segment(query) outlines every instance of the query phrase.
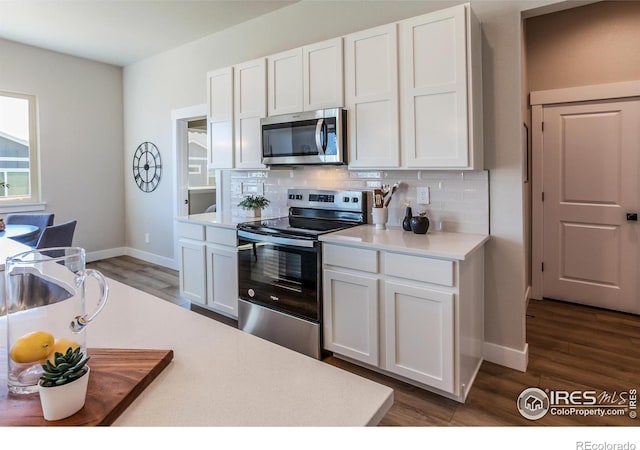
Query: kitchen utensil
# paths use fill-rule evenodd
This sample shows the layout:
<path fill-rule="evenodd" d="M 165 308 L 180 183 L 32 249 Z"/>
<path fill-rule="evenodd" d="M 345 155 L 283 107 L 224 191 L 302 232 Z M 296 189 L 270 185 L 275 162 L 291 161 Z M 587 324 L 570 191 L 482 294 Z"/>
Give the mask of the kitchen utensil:
<path fill-rule="evenodd" d="M 394 183 L 394 184 L 392 187 L 390 192 L 389 192 L 384 204 L 384 207 L 388 207 L 389 204 L 393 195 L 396 191 L 398 187 L 399 184 L 398 183 Z"/>

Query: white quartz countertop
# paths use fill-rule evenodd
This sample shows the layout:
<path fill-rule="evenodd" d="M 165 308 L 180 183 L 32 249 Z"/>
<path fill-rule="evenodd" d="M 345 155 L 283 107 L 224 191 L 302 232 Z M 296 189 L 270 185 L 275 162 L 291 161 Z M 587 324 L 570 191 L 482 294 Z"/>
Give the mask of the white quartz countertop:
<path fill-rule="evenodd" d="M 205 213 L 176 217 L 176 220 L 180 222 L 190 223 L 194 223 L 202 225 L 212 226 L 235 229 L 238 223 L 248 220 L 246 219 L 241 219 L 237 217 L 227 216 L 217 212 L 215 213 Z"/>
<path fill-rule="evenodd" d="M 4 237 L 0 237 L 0 271 L 3 271 L 5 268 L 6 259 L 11 256 L 31 250 L 32 248 L 24 244 L 18 242 L 12 239 Z"/>
<path fill-rule="evenodd" d="M 320 240 L 327 243 L 380 250 L 394 251 L 421 256 L 442 258 L 458 260 L 464 260 L 467 256 L 480 247 L 489 239 L 489 235 L 442 232 L 429 232 L 423 236 L 409 231 L 405 231 L 400 227 L 388 227 L 384 230 L 376 229 L 374 225 L 362 225 L 320 236 Z"/>
<path fill-rule="evenodd" d="M 113 424 L 121 426 L 360 426 L 377 424 L 394 402 L 392 389 L 249 334 L 109 279 L 110 293 L 108 303 L 98 317 L 87 328 L 87 343 L 88 347 L 173 349 L 174 359 Z"/>

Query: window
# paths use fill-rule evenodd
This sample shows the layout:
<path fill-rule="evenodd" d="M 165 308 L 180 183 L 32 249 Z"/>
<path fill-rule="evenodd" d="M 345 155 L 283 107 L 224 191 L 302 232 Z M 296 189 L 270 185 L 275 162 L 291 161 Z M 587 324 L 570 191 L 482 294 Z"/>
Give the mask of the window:
<path fill-rule="evenodd" d="M 0 207 L 7 205 L 39 202 L 39 185 L 38 152 L 36 133 L 36 103 L 35 96 L 0 91 Z"/>

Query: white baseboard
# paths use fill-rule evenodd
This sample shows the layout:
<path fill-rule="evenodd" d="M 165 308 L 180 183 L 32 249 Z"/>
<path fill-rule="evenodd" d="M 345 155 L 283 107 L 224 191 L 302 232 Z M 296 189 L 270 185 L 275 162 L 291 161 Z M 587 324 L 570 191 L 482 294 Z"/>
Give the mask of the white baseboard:
<path fill-rule="evenodd" d="M 178 266 L 173 259 L 161 256 L 151 253 L 128 247 L 119 247 L 110 249 L 95 251 L 86 253 L 86 261 L 89 262 L 115 257 L 127 255 L 148 262 L 175 270 L 179 270 Z"/>
<path fill-rule="evenodd" d="M 178 266 L 173 259 L 161 256 L 151 253 L 132 248 L 127 248 L 127 255 L 155 264 L 168 268 L 175 270 L 179 270 Z"/>
<path fill-rule="evenodd" d="M 126 255 L 128 249 L 125 247 L 120 247 L 116 248 L 109 249 L 96 251 L 86 253 L 86 262 L 91 262 L 104 259 Z"/>
<path fill-rule="evenodd" d="M 485 342 L 483 346 L 484 360 L 524 372 L 526 372 L 528 361 L 528 345 L 526 342 L 523 350 L 518 350 L 511 348 L 502 346 L 488 342 Z"/>

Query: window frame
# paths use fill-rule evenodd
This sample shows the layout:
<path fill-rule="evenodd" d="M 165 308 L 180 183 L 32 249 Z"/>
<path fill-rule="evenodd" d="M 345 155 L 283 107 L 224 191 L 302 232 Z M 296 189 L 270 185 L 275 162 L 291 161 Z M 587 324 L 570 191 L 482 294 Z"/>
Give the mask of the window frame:
<path fill-rule="evenodd" d="M 44 205 L 41 201 L 40 180 L 40 158 L 38 134 L 38 122 L 37 96 L 30 94 L 0 90 L 0 96 L 24 99 L 28 101 L 29 128 L 29 162 L 30 184 L 30 195 L 11 198 L 4 198 L 0 197 L 0 213 L 40 210 L 44 209 Z"/>

